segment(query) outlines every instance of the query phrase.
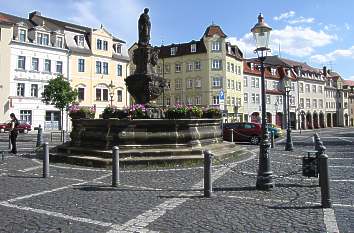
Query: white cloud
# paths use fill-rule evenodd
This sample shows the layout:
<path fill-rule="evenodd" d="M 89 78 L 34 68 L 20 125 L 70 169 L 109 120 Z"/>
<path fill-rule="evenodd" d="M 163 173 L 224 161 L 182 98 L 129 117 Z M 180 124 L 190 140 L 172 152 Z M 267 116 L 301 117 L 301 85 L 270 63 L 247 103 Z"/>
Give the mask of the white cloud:
<path fill-rule="evenodd" d="M 82 26 L 84 21 L 85 26 L 98 27 L 96 26 L 100 24 L 100 20 L 95 16 L 95 10 L 92 2 L 88 1 L 76 1 L 75 3 L 74 1 L 72 8 L 76 10 L 75 15 L 70 18 L 70 20 Z"/>
<path fill-rule="evenodd" d="M 295 16 L 295 12 L 294 11 L 291 11 L 283 13 L 278 16 L 273 17 L 273 19 L 277 21 L 290 18 Z"/>
<path fill-rule="evenodd" d="M 337 25 L 333 24 L 329 24 L 324 26 L 324 30 L 329 31 L 335 31 L 336 30 L 337 32 L 338 28 Z"/>
<path fill-rule="evenodd" d="M 326 54 L 317 54 L 310 57 L 310 58 L 313 62 L 321 64 L 331 62 L 329 61 L 333 61 L 340 57 L 349 57 L 354 58 L 354 46 L 353 46 L 348 49 L 338 49 Z"/>
<path fill-rule="evenodd" d="M 289 26 L 284 27 L 286 28 L 273 30 L 271 34 L 271 44 L 270 46 L 275 53 L 277 53 L 280 44 L 281 54 L 285 53 L 294 56 L 303 57 L 313 55 L 317 47 L 322 47 L 330 44 L 337 39 L 336 35 L 327 34 L 327 33 L 321 30 L 319 32 L 314 30 L 309 27 L 293 26 Z M 252 56 L 253 51 L 255 48 L 255 43 L 251 33 L 247 33 L 247 34 L 240 38 L 232 37 L 234 38 L 228 38 L 230 42 L 239 46 L 244 53 L 246 57 Z"/>
<path fill-rule="evenodd" d="M 353 80 L 354 82 L 354 75 L 353 75 L 349 77 L 349 80 Z"/>
<path fill-rule="evenodd" d="M 306 18 L 302 16 L 299 17 L 295 19 L 291 20 L 288 21 L 289 24 L 301 24 L 308 23 L 312 23 L 316 20 L 315 19 L 311 17 L 312 18 Z"/>
<path fill-rule="evenodd" d="M 345 28 L 348 30 L 352 29 L 351 28 L 351 26 L 347 23 L 345 23 Z"/>

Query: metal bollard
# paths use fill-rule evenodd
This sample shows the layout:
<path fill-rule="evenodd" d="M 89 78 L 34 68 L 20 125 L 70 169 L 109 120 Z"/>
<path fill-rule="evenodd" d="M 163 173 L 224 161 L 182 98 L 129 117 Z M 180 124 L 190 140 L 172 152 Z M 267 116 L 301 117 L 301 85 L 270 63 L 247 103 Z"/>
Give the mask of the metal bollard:
<path fill-rule="evenodd" d="M 274 133 L 275 132 L 271 131 L 271 148 L 274 148 L 275 147 L 274 142 Z"/>
<path fill-rule="evenodd" d="M 208 198 L 212 196 L 212 181 L 211 177 L 212 169 L 212 160 L 213 154 L 208 150 L 206 150 L 202 153 L 204 153 L 204 197 L 208 197 Z"/>
<path fill-rule="evenodd" d="M 4 151 L 1 152 L 2 156 L 2 160 L 4 160 Z"/>
<path fill-rule="evenodd" d="M 330 191 L 329 179 L 328 168 L 328 155 L 325 154 L 326 147 L 321 144 L 319 146 L 319 154 L 318 158 L 319 164 L 319 180 L 321 192 L 321 200 L 322 208 L 331 208 Z"/>
<path fill-rule="evenodd" d="M 119 183 L 119 147 L 115 146 L 112 149 L 112 187 L 117 187 Z"/>
<path fill-rule="evenodd" d="M 39 126 L 34 129 L 37 130 L 38 130 L 37 137 L 36 147 L 40 147 L 42 145 L 43 141 L 43 134 L 42 132 L 43 130 L 40 124 Z"/>
<path fill-rule="evenodd" d="M 315 150 L 318 151 L 319 149 L 319 145 L 321 141 L 320 137 L 319 137 L 318 133 L 315 133 L 313 137 L 314 137 Z"/>
<path fill-rule="evenodd" d="M 234 142 L 234 129 L 231 129 L 231 142 Z"/>
<path fill-rule="evenodd" d="M 46 143 L 43 143 L 43 178 L 48 178 L 49 176 L 49 147 L 48 142 L 44 142 Z"/>
<path fill-rule="evenodd" d="M 8 142 L 8 149 L 11 150 L 12 150 L 11 137 L 10 133 L 9 135 Z"/>

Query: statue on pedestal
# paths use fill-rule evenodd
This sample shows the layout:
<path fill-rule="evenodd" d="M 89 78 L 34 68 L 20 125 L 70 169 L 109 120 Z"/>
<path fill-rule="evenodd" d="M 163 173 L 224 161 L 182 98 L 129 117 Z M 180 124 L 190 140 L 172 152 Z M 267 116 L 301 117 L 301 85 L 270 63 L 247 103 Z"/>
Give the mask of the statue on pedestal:
<path fill-rule="evenodd" d="M 151 27 L 150 18 L 148 14 L 149 10 L 150 9 L 146 8 L 144 9 L 144 13 L 140 15 L 140 17 L 138 21 L 138 27 L 139 37 L 138 44 L 144 46 L 149 46 L 150 34 Z"/>

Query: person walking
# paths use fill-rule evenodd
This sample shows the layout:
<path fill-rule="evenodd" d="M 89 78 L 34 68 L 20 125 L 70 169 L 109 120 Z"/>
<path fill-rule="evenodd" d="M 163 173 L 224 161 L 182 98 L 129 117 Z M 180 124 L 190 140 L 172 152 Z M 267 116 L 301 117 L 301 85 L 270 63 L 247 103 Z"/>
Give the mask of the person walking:
<path fill-rule="evenodd" d="M 16 142 L 18 134 L 18 130 L 17 127 L 19 124 L 19 122 L 14 113 L 11 113 L 10 116 L 11 120 L 10 124 L 10 139 L 12 147 L 11 153 L 16 154 L 17 154 L 17 149 Z"/>

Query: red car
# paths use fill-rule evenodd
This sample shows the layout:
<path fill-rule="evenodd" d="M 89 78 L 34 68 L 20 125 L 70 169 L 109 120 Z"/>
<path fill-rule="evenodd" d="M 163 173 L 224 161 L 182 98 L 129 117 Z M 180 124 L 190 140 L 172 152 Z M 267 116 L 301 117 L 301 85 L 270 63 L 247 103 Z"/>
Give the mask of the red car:
<path fill-rule="evenodd" d="M 260 143 L 260 141 L 262 133 L 262 129 L 261 124 L 257 123 L 243 122 L 238 122 L 236 123 L 225 123 L 223 126 L 223 139 L 227 141 L 231 141 L 231 129 L 233 129 L 233 140 L 235 141 L 248 142 L 255 145 Z"/>
<path fill-rule="evenodd" d="M 20 133 L 29 133 L 27 132 L 31 131 L 31 125 L 29 124 L 25 121 L 19 120 L 19 126 L 18 124 L 17 128 Z M 2 133 L 6 131 L 9 131 L 11 127 L 11 126 L 10 122 L 6 122 L 8 123 L 0 123 L 0 132 Z"/>

